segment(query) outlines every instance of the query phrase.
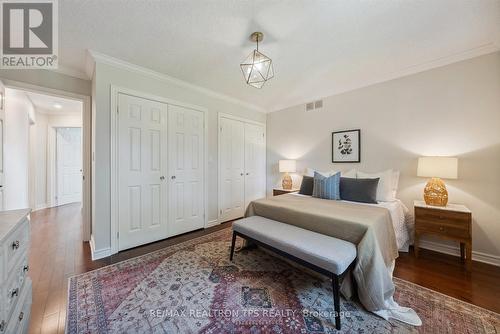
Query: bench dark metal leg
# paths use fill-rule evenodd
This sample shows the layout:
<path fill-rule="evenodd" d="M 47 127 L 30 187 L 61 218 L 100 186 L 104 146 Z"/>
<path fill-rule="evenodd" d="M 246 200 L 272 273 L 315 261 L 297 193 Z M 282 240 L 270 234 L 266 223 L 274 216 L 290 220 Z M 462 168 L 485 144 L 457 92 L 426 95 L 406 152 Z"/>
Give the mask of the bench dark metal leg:
<path fill-rule="evenodd" d="M 335 325 L 337 330 L 341 330 L 340 310 L 339 283 L 339 279 L 338 275 L 334 274 L 332 274 L 332 278 L 333 296 L 334 301 L 335 319 Z"/>
<path fill-rule="evenodd" d="M 233 256 L 235 247 L 235 243 L 236 239 L 237 236 L 235 232 L 233 232 L 231 248 L 230 255 L 230 261 L 234 260 L 233 259 Z"/>

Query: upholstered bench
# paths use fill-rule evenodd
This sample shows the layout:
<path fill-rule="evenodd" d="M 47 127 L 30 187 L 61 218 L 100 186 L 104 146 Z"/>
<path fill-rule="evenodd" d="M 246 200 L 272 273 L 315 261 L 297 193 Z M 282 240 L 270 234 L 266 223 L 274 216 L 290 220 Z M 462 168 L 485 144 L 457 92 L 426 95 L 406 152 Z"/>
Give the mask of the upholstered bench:
<path fill-rule="evenodd" d="M 289 258 L 303 265 L 328 276 L 332 278 L 333 295 L 335 312 L 335 318 L 336 328 L 340 331 L 340 309 L 339 286 L 339 279 L 347 270 L 354 261 L 356 257 L 356 246 L 349 242 L 284 223 L 258 216 L 253 216 L 239 220 L 233 224 L 233 233 L 230 257 L 232 262 L 234 252 L 236 237 L 239 236 L 271 250 L 287 258 Z"/>

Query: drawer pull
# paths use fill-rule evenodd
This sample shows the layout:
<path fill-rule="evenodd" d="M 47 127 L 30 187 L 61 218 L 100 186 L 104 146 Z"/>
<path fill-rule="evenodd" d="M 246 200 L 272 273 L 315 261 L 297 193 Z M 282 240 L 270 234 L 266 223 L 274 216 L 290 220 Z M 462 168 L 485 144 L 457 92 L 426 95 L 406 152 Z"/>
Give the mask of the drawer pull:
<path fill-rule="evenodd" d="M 24 312 L 21 312 L 19 315 L 18 320 L 19 318 L 19 322 L 20 320 L 21 322 L 24 317 Z"/>
<path fill-rule="evenodd" d="M 6 323 L 3 319 L 0 324 L 0 332 L 3 332 L 5 329 Z"/>
<path fill-rule="evenodd" d="M 17 250 L 20 246 L 20 241 L 18 240 L 14 241 L 12 244 L 12 248 L 13 250 Z"/>
<path fill-rule="evenodd" d="M 441 231 L 444 231 L 444 227 L 440 226 L 442 227 L 439 227 L 440 232 Z"/>
<path fill-rule="evenodd" d="M 10 297 L 12 298 L 16 296 L 18 296 L 19 290 L 17 287 L 15 290 L 14 288 L 11 292 Z"/>

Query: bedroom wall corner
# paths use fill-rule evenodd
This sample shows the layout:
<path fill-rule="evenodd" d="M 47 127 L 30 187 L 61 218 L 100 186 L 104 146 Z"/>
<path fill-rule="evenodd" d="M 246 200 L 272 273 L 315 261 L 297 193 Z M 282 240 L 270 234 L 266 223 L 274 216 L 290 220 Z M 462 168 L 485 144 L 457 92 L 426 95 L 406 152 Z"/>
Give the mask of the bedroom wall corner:
<path fill-rule="evenodd" d="M 459 180 L 446 180 L 450 195 L 450 202 L 466 204 L 473 211 L 473 257 L 479 260 L 489 257 L 493 262 L 500 263 L 500 192 L 500 118 L 500 51 L 490 54 L 333 96 L 324 99 L 324 107 L 318 111 L 305 112 L 303 104 L 267 114 L 267 190 L 270 195 L 273 187 L 279 184 L 281 176 L 278 172 L 277 165 L 279 159 L 297 159 L 297 174 L 294 181 L 300 184 L 300 174 L 307 166 L 323 170 L 347 170 L 353 168 L 368 172 L 373 172 L 393 168 L 401 171 L 398 197 L 411 209 L 414 199 L 421 199 L 426 179 L 416 177 L 417 160 L 418 156 L 433 155 L 457 156 L 459 160 Z M 361 128 L 361 163 L 345 164 L 332 164 L 331 159 L 331 132 L 338 130 L 344 130 Z M 456 250 L 456 245 L 428 238 L 428 245 L 437 244 Z M 281 126 L 285 121 L 288 127 Z"/>

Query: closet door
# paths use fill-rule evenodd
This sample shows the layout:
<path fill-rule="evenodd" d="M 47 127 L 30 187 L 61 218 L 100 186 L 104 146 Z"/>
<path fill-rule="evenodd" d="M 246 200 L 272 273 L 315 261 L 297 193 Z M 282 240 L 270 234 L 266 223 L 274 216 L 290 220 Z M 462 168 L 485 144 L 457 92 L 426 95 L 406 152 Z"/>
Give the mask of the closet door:
<path fill-rule="evenodd" d="M 220 172 L 219 189 L 219 221 L 222 222 L 243 217 L 245 210 L 245 187 L 244 183 L 245 161 L 245 156 L 244 152 L 245 142 L 244 135 L 245 127 L 243 122 L 222 117 L 221 116 L 219 134 L 220 138 L 219 165 Z"/>
<path fill-rule="evenodd" d="M 163 239 L 167 237 L 167 221 L 166 216 L 167 186 L 165 181 L 166 159 L 166 135 L 167 105 L 162 103 L 123 94 L 119 94 L 118 158 L 119 182 L 119 249 L 121 250 Z"/>
<path fill-rule="evenodd" d="M 169 178 L 169 200 L 168 205 L 170 214 L 168 235 L 172 236 L 204 227 L 204 112 L 178 106 L 169 105 L 168 118 L 168 136 L 169 148 L 168 152 Z"/>
<path fill-rule="evenodd" d="M 256 124 L 245 123 L 245 187 L 245 208 L 254 200 L 266 197 L 266 147 L 266 143 L 264 127 Z"/>

